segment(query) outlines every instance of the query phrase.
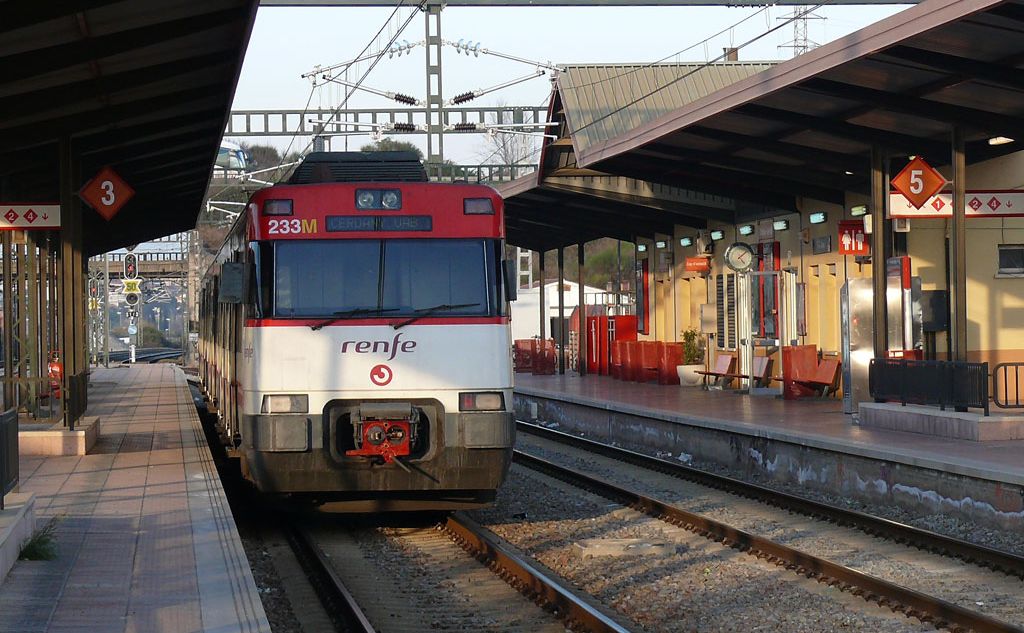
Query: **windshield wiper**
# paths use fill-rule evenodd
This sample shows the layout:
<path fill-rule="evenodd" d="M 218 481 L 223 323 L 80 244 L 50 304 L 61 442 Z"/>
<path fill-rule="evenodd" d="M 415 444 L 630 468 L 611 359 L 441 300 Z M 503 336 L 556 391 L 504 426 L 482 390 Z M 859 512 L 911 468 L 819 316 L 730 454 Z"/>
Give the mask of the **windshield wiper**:
<path fill-rule="evenodd" d="M 361 316 L 369 314 L 378 315 L 385 312 L 393 312 L 399 308 L 389 308 L 385 309 L 375 308 L 356 308 L 350 310 L 335 312 L 333 316 L 318 323 L 310 326 L 313 331 L 316 331 L 334 323 L 357 316 Z"/>
<path fill-rule="evenodd" d="M 468 307 L 475 307 L 481 305 L 478 301 L 477 303 L 449 304 L 441 304 L 427 308 L 418 309 L 414 311 L 416 315 L 393 326 L 396 330 L 412 323 L 420 319 L 439 312 Z"/>

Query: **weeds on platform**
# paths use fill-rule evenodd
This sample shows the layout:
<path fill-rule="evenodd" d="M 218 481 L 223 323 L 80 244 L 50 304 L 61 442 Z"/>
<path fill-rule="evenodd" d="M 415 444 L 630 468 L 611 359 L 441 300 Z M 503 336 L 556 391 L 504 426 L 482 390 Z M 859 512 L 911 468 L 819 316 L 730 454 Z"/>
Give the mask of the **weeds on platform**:
<path fill-rule="evenodd" d="M 40 560 L 53 560 L 56 556 L 56 548 L 54 540 L 54 533 L 61 517 L 53 517 L 42 527 L 34 531 L 32 535 L 26 542 L 19 554 L 19 560 L 39 561 Z"/>

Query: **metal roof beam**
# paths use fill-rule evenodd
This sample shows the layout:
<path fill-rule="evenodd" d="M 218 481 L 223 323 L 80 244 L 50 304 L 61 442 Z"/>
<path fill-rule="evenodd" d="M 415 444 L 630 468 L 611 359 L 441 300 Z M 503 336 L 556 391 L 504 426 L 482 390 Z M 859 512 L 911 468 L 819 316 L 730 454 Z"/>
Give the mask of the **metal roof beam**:
<path fill-rule="evenodd" d="M 855 156 L 816 148 L 805 145 L 763 137 L 748 135 L 701 126 L 691 126 L 684 129 L 683 133 L 732 144 L 736 146 L 736 150 L 746 148 L 777 155 L 802 160 L 807 163 L 840 171 L 865 171 L 865 163 Z"/>
<path fill-rule="evenodd" d="M 223 110 L 216 108 L 209 108 L 182 115 L 165 117 L 150 121 L 109 128 L 78 137 L 77 145 L 83 155 L 113 150 L 119 152 L 124 148 L 131 153 L 136 146 L 147 147 L 157 140 L 161 142 L 177 133 L 192 130 L 190 134 L 203 133 L 208 126 L 212 125 L 220 129 L 223 123 Z"/>
<path fill-rule="evenodd" d="M 31 122 L 9 128 L 0 128 L 0 150 L 14 149 L 52 140 L 63 134 L 90 134 L 121 121 L 126 117 L 137 116 L 139 112 L 145 112 L 147 116 L 161 111 L 180 109 L 187 104 L 194 104 L 217 99 L 217 95 L 211 86 L 202 86 L 105 107 L 97 102 L 95 111 L 74 113 L 40 122 Z M 84 126 L 87 119 L 88 127 Z"/>
<path fill-rule="evenodd" d="M 820 78 L 814 78 L 796 86 L 795 89 L 871 104 L 876 108 L 888 110 L 948 124 L 954 122 L 968 129 L 981 130 L 991 133 L 1012 136 L 1024 130 L 1024 122 L 1020 118 L 983 110 L 948 104 L 926 99 Z"/>
<path fill-rule="evenodd" d="M 730 6 L 805 5 L 806 1 L 796 0 L 782 0 L 769 2 L 764 0 L 741 2 L 734 0 L 444 0 L 443 5 L 450 7 L 563 7 L 620 6 Z M 393 8 L 395 4 L 394 0 L 260 0 L 260 7 L 298 7 L 319 6 L 342 7 L 382 7 Z M 893 0 L 832 0 L 829 5 L 876 5 L 891 4 Z M 921 0 L 902 0 L 913 5 Z M 438 4 L 443 4 L 438 0 L 433 0 Z"/>
<path fill-rule="evenodd" d="M 906 153 L 949 154 L 949 146 L 945 144 L 887 130 L 801 113 L 755 104 L 748 104 L 734 110 L 740 114 L 791 125 L 795 128 L 781 136 L 787 136 L 805 130 L 813 130 L 847 140 L 862 143 L 868 146 L 875 144 L 891 150 Z M 865 149 L 864 165 L 868 164 L 868 149 Z"/>
<path fill-rule="evenodd" d="M 844 190 L 850 182 L 843 182 L 843 173 L 821 171 L 810 165 L 798 166 L 742 157 L 710 151 L 681 148 L 658 143 L 651 143 L 638 149 L 637 153 L 653 152 L 682 161 L 683 165 L 698 164 L 712 168 L 721 168 L 740 173 L 751 172 L 757 178 L 767 175 L 781 182 L 804 183 L 808 186 Z"/>
<path fill-rule="evenodd" d="M 124 0 L 47 0 L 42 2 L 38 0 L 8 0 L 0 4 L 0 31 L 12 31 L 62 17 L 116 3 Z"/>
<path fill-rule="evenodd" d="M 597 228 L 590 224 L 580 221 L 576 218 L 564 218 L 572 221 L 552 225 L 550 221 L 552 214 L 529 208 L 522 208 L 513 212 L 513 216 L 523 223 L 535 226 L 539 229 L 550 232 L 551 236 L 557 237 L 560 242 L 567 244 L 577 243 L 581 241 L 589 241 L 606 237 L 610 237 L 632 241 L 635 235 L 635 227 L 625 228 L 617 226 L 604 226 Z"/>
<path fill-rule="evenodd" d="M 580 186 L 556 182 L 544 181 L 544 188 L 621 203 L 665 213 L 676 219 L 677 223 L 702 228 L 709 219 L 713 220 L 730 222 L 733 217 L 733 211 L 714 207 L 707 207 L 612 191 L 598 190 L 593 190 Z"/>
<path fill-rule="evenodd" d="M 795 212 L 795 197 L 780 194 L 774 191 L 764 191 L 738 184 L 726 185 L 718 181 L 677 172 L 673 173 L 661 171 L 652 172 L 648 162 L 634 163 L 627 158 L 627 153 L 602 161 L 602 168 L 607 167 L 610 172 L 651 182 L 688 189 L 697 192 L 727 197 L 760 205 L 766 205 L 785 212 Z"/>
<path fill-rule="evenodd" d="M 232 64 L 233 60 L 223 52 L 190 57 L 176 61 L 118 73 L 100 75 L 99 77 L 27 92 L 19 93 L 0 98 L 0 112 L 30 112 L 34 113 L 63 109 L 78 103 L 94 101 L 99 98 L 128 89 L 134 90 L 144 86 L 165 81 L 170 78 Z"/>
<path fill-rule="evenodd" d="M 1024 90 L 1024 72 L 1020 69 L 997 62 L 983 62 L 954 55 L 917 48 L 905 45 L 900 45 L 885 50 L 879 55 L 881 56 L 909 62 L 944 72 L 953 72 L 964 77 L 971 77 L 1018 90 Z"/>
<path fill-rule="evenodd" d="M 215 11 L 140 27 L 102 36 L 89 38 L 0 57 L 0 76 L 6 83 L 55 71 L 150 46 L 155 42 L 166 41 L 219 27 L 234 22 L 245 23 L 249 14 L 248 7 Z"/>

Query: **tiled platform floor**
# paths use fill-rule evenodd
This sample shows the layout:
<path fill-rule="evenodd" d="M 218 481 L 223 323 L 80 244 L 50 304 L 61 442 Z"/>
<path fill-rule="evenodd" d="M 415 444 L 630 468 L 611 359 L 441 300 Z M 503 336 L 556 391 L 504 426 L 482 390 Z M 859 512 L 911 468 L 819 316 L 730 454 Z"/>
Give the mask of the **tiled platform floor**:
<path fill-rule="evenodd" d="M 625 382 L 602 376 L 538 376 L 518 372 L 515 376 L 516 392 L 695 425 L 760 436 L 859 455 L 1024 485 L 1024 440 L 980 442 L 950 439 L 856 426 L 843 414 L 840 400 L 786 401 L 768 396 L 748 396 L 729 391 L 705 391 L 700 389 Z"/>
<path fill-rule="evenodd" d="M 91 454 L 80 457 L 21 457 L 21 491 L 36 493 L 39 524 L 56 517 L 57 558 L 52 561 L 18 562 L 0 587 L 0 632 L 139 632 L 270 632 L 268 623 L 182 372 L 169 365 L 138 365 L 132 368 L 96 369 L 91 377 L 89 415 L 102 416 L 102 434 Z"/>

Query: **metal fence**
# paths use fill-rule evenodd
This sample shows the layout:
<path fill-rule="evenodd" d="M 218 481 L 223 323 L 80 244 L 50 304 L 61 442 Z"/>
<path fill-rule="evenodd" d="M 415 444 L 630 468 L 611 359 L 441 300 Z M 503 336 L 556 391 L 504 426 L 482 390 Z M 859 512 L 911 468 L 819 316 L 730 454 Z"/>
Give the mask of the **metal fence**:
<path fill-rule="evenodd" d="M 869 385 L 871 397 L 878 401 L 897 401 L 904 405 L 909 404 L 938 405 L 943 411 L 948 405 L 957 409 L 965 409 L 971 407 L 984 409 L 984 415 L 989 416 L 988 373 L 988 363 L 979 363 L 944 361 L 917 361 L 898 359 L 871 359 L 869 371 Z"/>
<path fill-rule="evenodd" d="M 18 418 L 17 411 L 12 408 L 0 414 L 0 510 L 4 509 L 3 497 L 15 487 L 19 480 Z"/>
<path fill-rule="evenodd" d="M 993 387 L 993 401 L 999 408 L 1016 409 L 1024 409 L 1024 362 L 1010 362 L 1006 363 L 1000 363 L 995 366 L 992 373 Z"/>

